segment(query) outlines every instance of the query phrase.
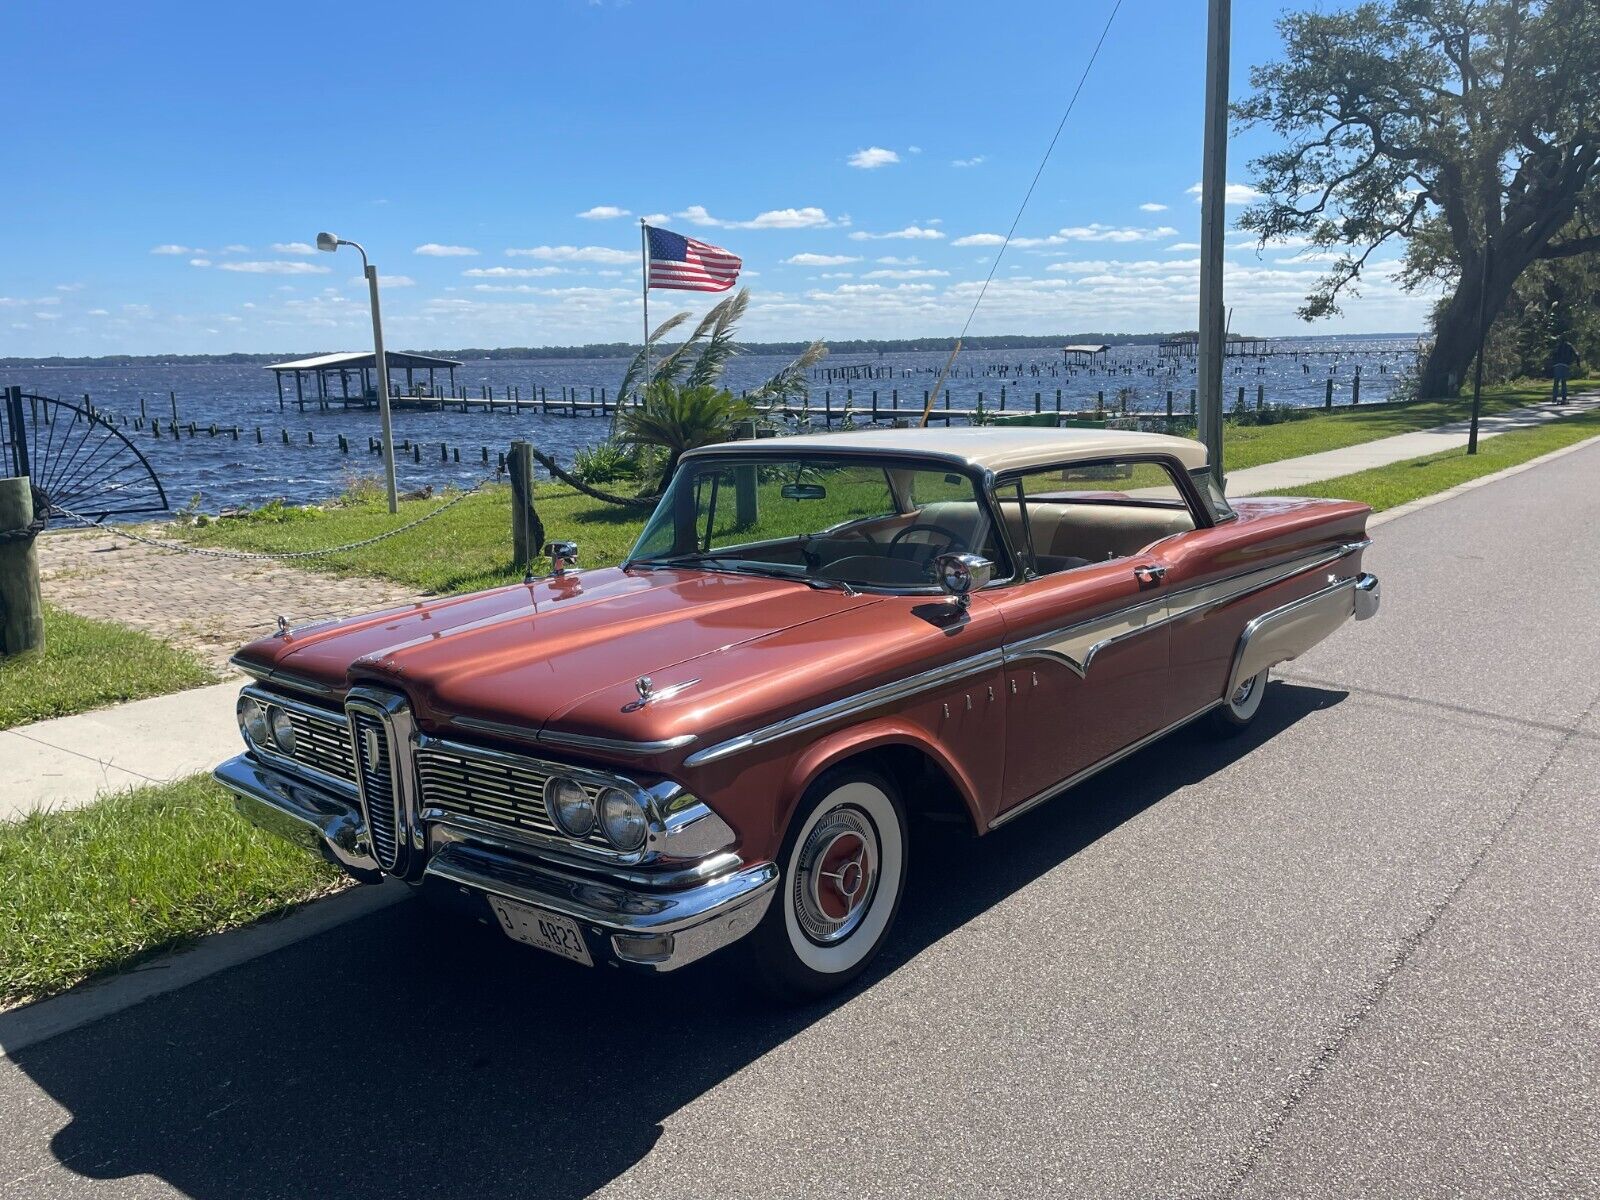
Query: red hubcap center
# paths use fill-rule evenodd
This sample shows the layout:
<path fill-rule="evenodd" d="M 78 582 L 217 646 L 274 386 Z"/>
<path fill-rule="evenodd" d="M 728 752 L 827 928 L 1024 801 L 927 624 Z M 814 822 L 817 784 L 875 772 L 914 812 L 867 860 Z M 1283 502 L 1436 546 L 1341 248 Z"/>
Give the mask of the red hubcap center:
<path fill-rule="evenodd" d="M 870 880 L 865 845 L 861 837 L 853 833 L 845 833 L 836 838 L 817 863 L 815 868 L 818 884 L 816 891 L 818 903 L 824 913 L 832 920 L 843 921 L 865 898 Z"/>

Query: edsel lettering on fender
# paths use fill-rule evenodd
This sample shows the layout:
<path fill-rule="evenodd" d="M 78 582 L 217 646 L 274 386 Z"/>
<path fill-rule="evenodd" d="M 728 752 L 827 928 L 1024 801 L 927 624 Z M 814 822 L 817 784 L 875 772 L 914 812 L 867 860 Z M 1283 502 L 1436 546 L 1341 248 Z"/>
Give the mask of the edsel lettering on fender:
<path fill-rule="evenodd" d="M 233 661 L 253 678 L 237 704 L 245 751 L 216 770 L 246 816 L 370 882 L 390 874 L 499 926 L 512 939 L 573 962 L 670 971 L 738 941 L 754 976 L 784 995 L 818 996 L 856 977 L 890 937 L 911 853 L 907 822 L 926 810 L 957 816 L 983 835 L 1177 727 L 1200 718 L 1222 735 L 1247 727 L 1268 700 L 1271 669 L 1378 609 L 1378 580 L 1361 570 L 1368 508 L 1348 502 L 1266 497 L 1229 502 L 1211 480 L 1199 442 L 1152 433 L 983 427 L 957 430 L 884 430 L 724 444 L 687 453 L 624 564 L 583 570 L 577 545 L 553 542 L 554 576 L 279 633 L 243 647 Z"/>

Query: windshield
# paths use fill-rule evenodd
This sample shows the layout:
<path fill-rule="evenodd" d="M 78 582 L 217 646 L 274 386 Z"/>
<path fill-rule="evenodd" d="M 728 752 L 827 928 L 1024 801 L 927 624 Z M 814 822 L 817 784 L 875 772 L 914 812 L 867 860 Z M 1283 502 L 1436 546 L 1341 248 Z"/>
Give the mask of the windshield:
<path fill-rule="evenodd" d="M 932 559 L 944 553 L 974 553 L 999 562 L 988 514 L 971 476 L 947 468 L 917 465 L 902 459 L 833 458 L 813 455 L 791 458 L 770 455 L 690 459 L 680 467 L 630 555 L 630 565 L 695 565 L 710 569 L 793 577 L 819 585 L 903 589 L 933 588 Z"/>

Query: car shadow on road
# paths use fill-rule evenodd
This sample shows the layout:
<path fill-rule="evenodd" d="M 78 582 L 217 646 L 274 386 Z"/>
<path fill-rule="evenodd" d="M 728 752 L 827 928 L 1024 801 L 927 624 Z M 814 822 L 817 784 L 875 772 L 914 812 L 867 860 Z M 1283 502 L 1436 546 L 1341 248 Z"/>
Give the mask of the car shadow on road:
<path fill-rule="evenodd" d="M 774 1008 L 751 993 L 735 951 L 659 979 L 574 968 L 516 946 L 492 931 L 407 902 L 16 1054 L 15 1063 L 71 1116 L 50 1143 L 56 1159 L 87 1179 L 151 1174 L 198 1200 L 250 1197 L 384 1197 L 432 1194 L 475 1198 L 583 1196 L 617 1177 L 649 1153 L 668 1116 L 837 1008 L 841 999 L 804 1008 Z M 1255 726 L 1238 739 L 1218 743 L 1195 728 L 1179 732 L 983 840 L 947 829 L 917 836 L 913 871 L 895 936 L 858 995 L 948 935 L 1168 795 L 1213 774 L 1315 711 L 1341 702 L 1344 692 L 1277 683 Z M 704 1146 L 704 1154 L 755 1153 L 754 1147 Z"/>

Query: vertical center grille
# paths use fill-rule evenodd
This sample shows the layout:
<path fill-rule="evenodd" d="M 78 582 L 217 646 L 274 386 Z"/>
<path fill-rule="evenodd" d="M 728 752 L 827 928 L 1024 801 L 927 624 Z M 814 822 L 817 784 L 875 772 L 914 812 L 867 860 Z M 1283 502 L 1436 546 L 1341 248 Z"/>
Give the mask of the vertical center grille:
<path fill-rule="evenodd" d="M 384 871 L 399 872 L 405 857 L 408 818 L 407 811 L 408 775 L 410 764 L 409 710 L 401 696 L 358 688 L 350 694 L 346 706 L 357 783 L 373 855 Z"/>

